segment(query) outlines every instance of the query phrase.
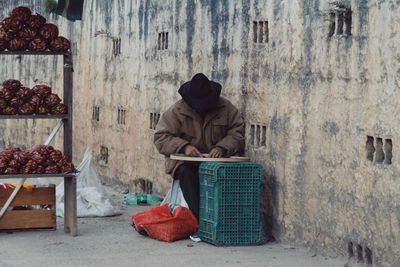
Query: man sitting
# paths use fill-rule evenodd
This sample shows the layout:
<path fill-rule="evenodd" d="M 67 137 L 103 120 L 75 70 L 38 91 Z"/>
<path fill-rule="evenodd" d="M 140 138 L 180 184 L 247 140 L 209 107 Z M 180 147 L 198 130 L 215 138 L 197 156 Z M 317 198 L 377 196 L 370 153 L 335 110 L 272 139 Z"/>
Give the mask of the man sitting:
<path fill-rule="evenodd" d="M 166 111 L 162 116 L 156 128 L 154 139 L 155 145 L 160 153 L 166 156 L 166 173 L 171 175 L 175 179 L 179 180 L 180 186 L 184 197 L 188 204 L 189 208 L 198 220 L 199 218 L 199 182 L 198 175 L 199 163 L 185 161 L 187 162 L 173 160 L 168 157 L 172 154 L 183 153 L 187 156 L 197 157 L 201 157 L 203 153 L 208 153 L 211 158 L 227 157 L 241 154 L 244 149 L 244 125 L 243 120 L 237 108 L 228 100 L 220 96 L 222 88 L 220 84 L 210 80 L 203 74 L 199 73 L 194 76 L 191 81 L 184 83 L 178 91 L 182 98 Z"/>

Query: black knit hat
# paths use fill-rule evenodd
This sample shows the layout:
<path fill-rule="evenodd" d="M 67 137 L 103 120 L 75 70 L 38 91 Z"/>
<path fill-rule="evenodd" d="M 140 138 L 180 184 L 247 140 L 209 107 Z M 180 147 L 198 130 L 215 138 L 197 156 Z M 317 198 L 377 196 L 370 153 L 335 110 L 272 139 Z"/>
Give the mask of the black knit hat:
<path fill-rule="evenodd" d="M 181 86 L 178 92 L 190 107 L 197 112 L 202 113 L 208 112 L 216 107 L 221 93 L 222 87 L 219 83 L 209 80 L 203 73 L 198 73 L 193 77 L 191 81 L 187 82 Z"/>

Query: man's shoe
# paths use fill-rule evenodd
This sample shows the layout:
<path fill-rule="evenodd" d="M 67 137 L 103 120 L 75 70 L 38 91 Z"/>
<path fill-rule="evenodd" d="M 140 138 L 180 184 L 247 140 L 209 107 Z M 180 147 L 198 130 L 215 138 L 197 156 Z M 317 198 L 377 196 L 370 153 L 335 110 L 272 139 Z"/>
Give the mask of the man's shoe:
<path fill-rule="evenodd" d="M 195 233 L 191 235 L 190 234 L 190 239 L 194 242 L 201 242 L 201 239 L 199 237 L 197 232 Z"/>

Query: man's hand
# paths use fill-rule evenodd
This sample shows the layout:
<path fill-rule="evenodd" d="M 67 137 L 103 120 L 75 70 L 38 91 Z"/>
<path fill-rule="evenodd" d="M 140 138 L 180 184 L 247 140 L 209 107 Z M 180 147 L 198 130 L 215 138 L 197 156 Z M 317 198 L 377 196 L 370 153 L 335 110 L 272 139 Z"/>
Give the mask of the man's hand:
<path fill-rule="evenodd" d="M 222 157 L 224 153 L 223 149 L 219 147 L 216 147 L 212 149 L 209 154 L 210 158 L 218 158 Z"/>
<path fill-rule="evenodd" d="M 190 144 L 189 144 L 184 147 L 184 154 L 187 156 L 196 157 L 200 157 L 202 156 L 199 150 L 194 146 Z"/>

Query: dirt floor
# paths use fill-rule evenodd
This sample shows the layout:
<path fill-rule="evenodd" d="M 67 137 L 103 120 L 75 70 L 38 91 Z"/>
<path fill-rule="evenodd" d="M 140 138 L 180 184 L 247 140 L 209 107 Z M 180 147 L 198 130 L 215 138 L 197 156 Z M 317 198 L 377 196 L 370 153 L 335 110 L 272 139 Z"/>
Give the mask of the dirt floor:
<path fill-rule="evenodd" d="M 306 267 L 344 267 L 345 259 L 329 259 L 314 255 L 303 249 L 277 243 L 270 243 L 262 246 L 248 247 L 233 247 L 223 248 L 203 243 L 194 243 L 188 240 L 168 244 L 150 239 L 137 234 L 129 224 L 130 215 L 144 207 L 126 207 L 122 216 L 103 218 L 89 218 L 79 219 L 79 237 L 71 237 L 63 233 L 62 219 L 58 217 L 58 231 L 19 232 L 11 233 L 0 233 L 0 266 L 58 266 L 139 266 L 160 267 L 175 266 L 213 266 L 218 267 L 231 266 Z"/>

